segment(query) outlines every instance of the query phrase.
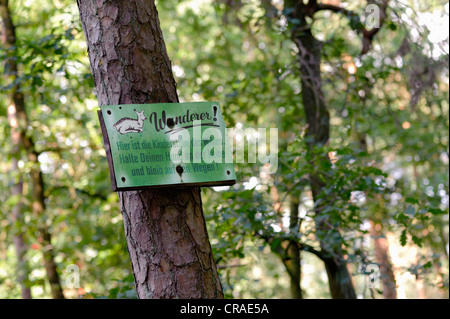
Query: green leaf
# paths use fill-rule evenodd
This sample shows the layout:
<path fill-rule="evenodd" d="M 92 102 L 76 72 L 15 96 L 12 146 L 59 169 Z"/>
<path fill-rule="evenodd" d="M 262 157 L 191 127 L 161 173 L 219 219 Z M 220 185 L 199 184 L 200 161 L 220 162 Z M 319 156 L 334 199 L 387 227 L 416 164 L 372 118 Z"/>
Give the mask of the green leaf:
<path fill-rule="evenodd" d="M 407 203 L 414 204 L 418 204 L 419 202 L 420 201 L 416 198 L 411 197 L 407 197 L 406 199 L 405 197 L 405 202 Z"/>
<path fill-rule="evenodd" d="M 406 229 L 404 229 L 401 234 L 400 237 L 400 243 L 403 248 L 407 243 L 407 236 Z"/>

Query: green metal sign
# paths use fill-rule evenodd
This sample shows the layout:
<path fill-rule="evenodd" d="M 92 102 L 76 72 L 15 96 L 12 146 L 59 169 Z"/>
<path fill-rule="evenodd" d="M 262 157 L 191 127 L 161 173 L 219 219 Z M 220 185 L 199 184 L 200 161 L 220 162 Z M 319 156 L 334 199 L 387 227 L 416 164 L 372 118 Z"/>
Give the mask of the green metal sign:
<path fill-rule="evenodd" d="M 236 179 L 225 123 L 218 103 L 212 102 L 194 102 L 192 103 L 176 103 L 102 106 L 99 115 L 110 170 L 110 174 L 114 191 L 166 186 L 207 186 L 230 185 L 234 184 Z"/>

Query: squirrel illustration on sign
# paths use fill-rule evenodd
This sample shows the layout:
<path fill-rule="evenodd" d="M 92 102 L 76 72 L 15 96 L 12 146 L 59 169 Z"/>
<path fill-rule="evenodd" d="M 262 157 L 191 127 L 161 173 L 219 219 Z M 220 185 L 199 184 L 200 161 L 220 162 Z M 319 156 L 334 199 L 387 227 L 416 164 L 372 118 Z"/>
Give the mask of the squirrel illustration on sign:
<path fill-rule="evenodd" d="M 143 129 L 144 121 L 147 119 L 144 114 L 144 110 L 140 111 L 140 112 L 135 109 L 134 111 L 135 111 L 137 115 L 137 119 L 134 119 L 126 117 L 121 119 L 116 123 L 112 126 L 121 134 L 132 133 L 142 133 Z"/>

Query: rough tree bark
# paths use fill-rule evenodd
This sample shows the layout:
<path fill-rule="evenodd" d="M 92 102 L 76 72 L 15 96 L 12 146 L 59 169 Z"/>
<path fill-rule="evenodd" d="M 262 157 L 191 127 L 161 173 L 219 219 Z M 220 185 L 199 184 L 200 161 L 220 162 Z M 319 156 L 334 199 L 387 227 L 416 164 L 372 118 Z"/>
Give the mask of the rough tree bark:
<path fill-rule="evenodd" d="M 133 269 L 138 298 L 223 298 L 222 288 L 218 276 L 209 241 L 203 214 L 200 188 L 179 188 L 118 192 L 125 229 L 128 249 Z M 159 103 L 178 103 L 176 87 L 162 33 L 154 0 L 106 1 L 96 1 L 78 0 L 82 25 L 86 38 L 91 68 L 97 91 L 99 105 Z"/>
<path fill-rule="evenodd" d="M 30 170 L 31 202 L 33 215 L 38 219 L 42 219 L 45 213 L 44 184 L 42 173 L 38 159 L 38 156 L 33 139 L 27 135 L 28 119 L 25 104 L 25 98 L 21 91 L 20 82 L 17 82 L 12 89 L 12 95 L 11 102 L 8 108 L 8 117 L 11 128 L 12 142 L 15 147 L 14 154 L 16 160 L 21 157 L 22 150 L 26 153 L 28 161 L 33 165 Z M 42 248 L 44 263 L 51 289 L 52 297 L 56 299 L 60 299 L 64 298 L 54 257 L 53 247 L 51 243 L 51 235 L 44 221 L 38 227 L 39 240 Z M 16 34 L 8 4 L 8 0 L 0 0 L 0 12 L 2 20 L 2 43 L 5 49 L 14 51 L 16 44 Z M 11 82 L 15 82 L 19 75 L 16 60 L 16 54 L 10 53 L 12 57 L 5 61 L 5 72 Z M 22 259 L 24 253 L 22 243 L 18 237 L 17 242 L 19 246 L 18 254 Z M 17 184 L 16 194 L 20 195 L 23 191 L 21 186 Z M 23 292 L 26 297 L 30 296 L 28 291 Z M 25 261 L 19 259 L 19 264 Z"/>

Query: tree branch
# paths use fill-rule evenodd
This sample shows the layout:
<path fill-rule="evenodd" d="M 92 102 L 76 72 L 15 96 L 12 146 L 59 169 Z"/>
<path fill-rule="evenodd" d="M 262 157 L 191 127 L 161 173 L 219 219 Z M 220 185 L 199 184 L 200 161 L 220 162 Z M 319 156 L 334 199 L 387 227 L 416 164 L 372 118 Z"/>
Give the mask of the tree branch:
<path fill-rule="evenodd" d="M 323 11 L 326 10 L 331 11 L 335 13 L 341 13 L 347 16 L 353 16 L 351 17 L 358 16 L 356 13 L 350 10 L 348 10 L 342 7 L 330 4 L 317 4 L 315 8 L 314 14 L 315 13 L 319 11 Z"/>
<path fill-rule="evenodd" d="M 246 264 L 237 264 L 233 265 L 217 265 L 217 269 L 225 269 L 232 268 L 245 267 L 249 265 Z"/>
<path fill-rule="evenodd" d="M 311 246 L 307 244 L 301 243 L 296 241 L 291 238 L 287 237 L 287 236 L 283 238 L 265 235 L 256 234 L 257 236 L 261 238 L 270 245 L 273 252 L 278 255 L 283 259 L 286 254 L 286 249 L 283 248 L 282 245 L 283 242 L 288 241 L 291 243 L 295 241 L 299 250 L 312 253 L 313 254 L 323 261 L 329 260 L 331 257 L 329 254 L 321 250 L 318 250 Z M 274 247 L 271 245 L 274 239 L 275 239 L 278 238 L 282 240 L 278 246 Z"/>
<path fill-rule="evenodd" d="M 63 185 L 56 185 L 58 186 L 53 186 L 49 187 L 46 191 L 46 196 L 44 197 L 48 198 L 50 193 L 51 194 L 57 190 L 65 190 L 69 191 L 72 189 L 77 193 L 83 195 L 85 195 L 92 198 L 98 198 L 102 200 L 106 200 L 108 199 L 108 195 L 96 192 L 93 193 L 86 190 L 74 187 L 71 187 Z"/>
<path fill-rule="evenodd" d="M 324 261 L 330 258 L 329 257 L 325 252 L 317 250 L 311 246 L 306 244 L 300 243 L 298 243 L 299 249 L 302 251 L 309 252 L 315 255 L 320 259 L 323 261 Z"/>
<path fill-rule="evenodd" d="M 369 30 L 365 28 L 362 24 L 355 30 L 363 35 L 361 55 L 368 53 L 371 48 L 372 42 L 374 37 L 380 30 L 386 19 L 387 15 L 386 13 L 389 1 L 390 0 L 382 0 L 380 6 L 380 20 L 379 26 Z M 334 5 L 330 4 L 316 4 L 314 9 L 314 13 L 325 10 L 331 11 L 335 13 L 343 14 L 349 18 L 358 18 L 359 20 L 359 15 L 352 11 L 339 6 Z M 310 3 L 316 1 L 310 1 L 309 5 Z"/>

